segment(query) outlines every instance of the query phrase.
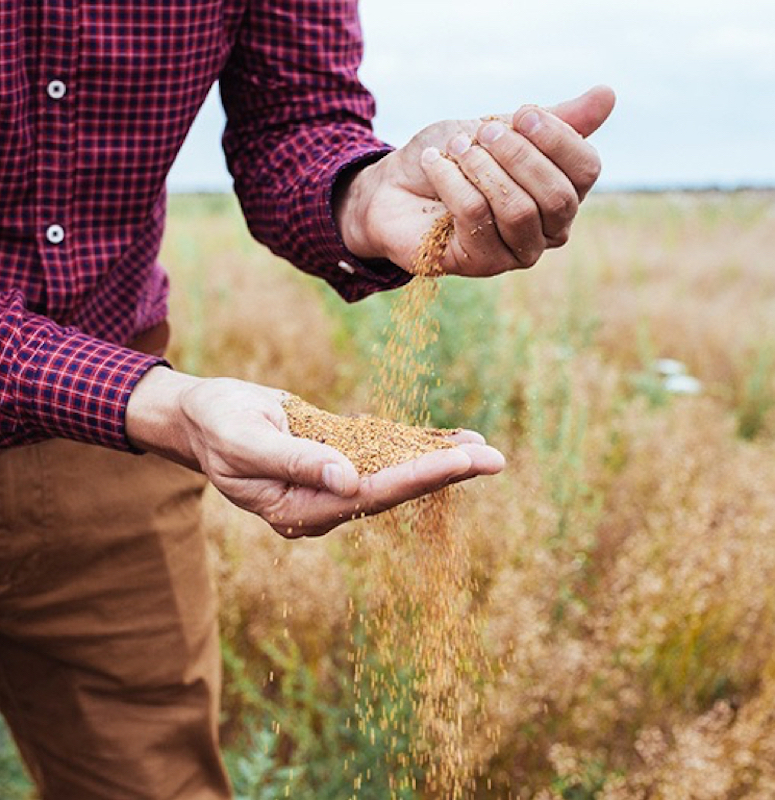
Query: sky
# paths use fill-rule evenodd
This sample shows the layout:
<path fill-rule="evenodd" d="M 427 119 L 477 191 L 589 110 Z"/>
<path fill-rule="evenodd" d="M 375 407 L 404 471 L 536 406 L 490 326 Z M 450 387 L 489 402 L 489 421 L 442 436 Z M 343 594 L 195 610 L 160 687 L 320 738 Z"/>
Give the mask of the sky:
<path fill-rule="evenodd" d="M 360 0 L 366 48 L 361 78 L 377 98 L 376 134 L 399 147 L 425 125 L 444 118 L 469 118 L 514 111 L 525 102 L 549 106 L 597 84 L 606 83 L 616 90 L 619 102 L 610 122 L 592 139 L 605 165 L 599 186 L 610 189 L 758 185 L 775 186 L 775 0 L 473 0 Z M 170 176 L 171 190 L 229 190 L 231 183 L 219 149 L 224 117 L 215 90 L 208 98 Z"/>

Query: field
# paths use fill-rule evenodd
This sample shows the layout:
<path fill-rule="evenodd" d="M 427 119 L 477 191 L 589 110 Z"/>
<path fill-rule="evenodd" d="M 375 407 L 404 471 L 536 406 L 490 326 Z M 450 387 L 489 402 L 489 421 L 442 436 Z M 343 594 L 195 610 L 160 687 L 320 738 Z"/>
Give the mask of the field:
<path fill-rule="evenodd" d="M 529 271 L 483 282 L 446 278 L 434 310 L 441 324 L 427 388 L 432 424 L 478 428 L 508 456 L 506 473 L 468 488 L 459 511 L 470 538 L 470 569 L 477 589 L 469 604 L 485 656 L 469 673 L 483 708 L 463 719 L 467 758 L 476 768 L 471 797 L 549 800 L 773 800 L 775 786 L 775 193 L 593 195 L 580 214 L 571 243 Z M 407 757 L 416 730 L 410 704 L 395 702 L 379 680 L 354 680 L 354 652 L 368 653 L 371 676 L 380 675 L 378 659 L 367 645 L 375 588 L 369 581 L 369 520 L 351 524 L 320 540 L 285 542 L 260 522 L 230 507 L 213 492 L 207 498 L 206 519 L 221 596 L 225 681 L 223 733 L 227 759 L 239 799 L 431 800 L 426 777 Z M 171 272 L 174 339 L 171 358 L 178 368 L 202 375 L 231 375 L 287 389 L 331 411 L 365 411 L 392 298 L 385 294 L 348 307 L 330 290 L 252 243 L 231 197 L 173 197 L 163 260 Z M 357 725 L 354 698 L 364 698 L 402 721 L 403 738 L 388 737 L 380 724 Z M 0 794 L 23 798 L 27 792 L 0 729 Z"/>

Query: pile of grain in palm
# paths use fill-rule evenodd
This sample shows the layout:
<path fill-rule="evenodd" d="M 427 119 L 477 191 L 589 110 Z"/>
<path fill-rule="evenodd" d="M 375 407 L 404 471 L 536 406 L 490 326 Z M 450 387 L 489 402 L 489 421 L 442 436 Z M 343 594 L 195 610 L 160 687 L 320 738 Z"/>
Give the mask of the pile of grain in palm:
<path fill-rule="evenodd" d="M 295 436 L 312 440 L 329 445 L 343 454 L 353 463 L 359 475 L 366 476 L 377 472 L 382 469 L 400 464 L 437 450 L 450 448 L 454 446 L 448 439 L 455 431 L 407 425 L 371 415 L 341 416 L 322 410 L 294 395 L 288 395 L 283 401 L 290 431 Z"/>

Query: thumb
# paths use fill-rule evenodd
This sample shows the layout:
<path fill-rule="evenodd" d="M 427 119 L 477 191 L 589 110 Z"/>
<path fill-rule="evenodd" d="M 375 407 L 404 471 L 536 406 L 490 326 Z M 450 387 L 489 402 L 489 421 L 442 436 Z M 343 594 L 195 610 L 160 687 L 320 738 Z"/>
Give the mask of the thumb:
<path fill-rule="evenodd" d="M 615 92 L 609 87 L 603 85 L 594 87 L 577 98 L 563 102 L 546 110 L 561 119 L 572 127 L 582 136 L 586 138 L 599 129 L 610 115 L 614 107 L 616 100 Z"/>
<path fill-rule="evenodd" d="M 241 444 L 238 468 L 242 477 L 249 477 L 278 480 L 299 486 L 324 487 L 340 497 L 350 497 L 357 492 L 360 482 L 358 474 L 352 463 L 341 453 L 328 445 L 282 433 L 271 427 L 257 432 L 252 436 L 244 435 Z"/>

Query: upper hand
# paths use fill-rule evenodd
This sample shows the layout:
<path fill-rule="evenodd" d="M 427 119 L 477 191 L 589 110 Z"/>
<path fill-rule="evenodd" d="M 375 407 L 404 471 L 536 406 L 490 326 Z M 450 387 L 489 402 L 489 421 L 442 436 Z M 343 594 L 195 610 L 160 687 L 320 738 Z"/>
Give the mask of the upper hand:
<path fill-rule="evenodd" d="M 444 272 L 482 277 L 534 265 L 546 249 L 564 245 L 578 207 L 601 173 L 598 154 L 585 138 L 600 127 L 614 108 L 615 96 L 608 87 L 597 87 L 578 98 L 548 110 L 526 105 L 513 115 L 484 120 L 438 122 L 420 132 L 407 145 L 357 173 L 338 198 L 335 210 L 344 241 L 354 254 L 362 258 L 386 257 L 409 272 L 421 238 L 437 217 L 450 210 L 455 220 L 455 231 L 442 264 Z"/>
<path fill-rule="evenodd" d="M 279 534 L 291 538 L 321 535 L 347 520 L 377 513 L 450 484 L 485 474 L 495 474 L 503 468 L 503 457 L 475 433 L 467 432 L 458 437 L 459 447 L 430 453 L 410 462 L 361 478 L 347 457 L 327 445 L 291 436 L 282 404 L 283 392 L 233 379 L 197 379 L 157 366 L 144 376 L 133 391 L 127 411 L 127 434 L 134 445 L 203 471 L 220 491 L 233 503 L 264 518 Z"/>

